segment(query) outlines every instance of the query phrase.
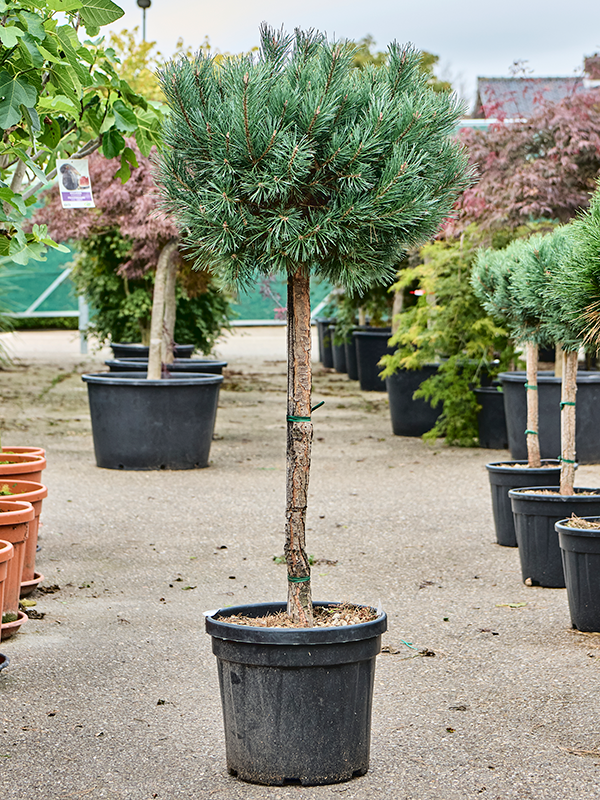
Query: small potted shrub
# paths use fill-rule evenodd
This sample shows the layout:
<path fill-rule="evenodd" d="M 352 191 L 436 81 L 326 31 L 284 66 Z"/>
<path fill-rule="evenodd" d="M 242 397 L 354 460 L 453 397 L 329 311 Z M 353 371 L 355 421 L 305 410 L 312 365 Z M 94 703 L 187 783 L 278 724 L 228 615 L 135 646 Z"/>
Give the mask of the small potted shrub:
<path fill-rule="evenodd" d="M 403 249 L 432 236 L 451 209 L 459 190 L 470 181 L 463 150 L 451 135 L 461 111 L 454 96 L 430 91 L 418 69 L 419 53 L 392 44 L 386 67 L 354 70 L 352 45 L 327 41 L 319 32 L 296 30 L 294 37 L 262 26 L 260 54 L 218 61 L 204 56 L 165 65 L 160 77 L 171 111 L 165 129 L 159 176 L 168 210 L 177 221 L 185 244 L 200 268 L 210 268 L 227 282 L 244 285 L 256 280 L 257 274 L 279 274 L 287 277 L 287 337 L 288 353 L 286 523 L 287 602 L 233 607 L 207 613 L 206 624 L 218 660 L 229 772 L 249 781 L 274 785 L 296 780 L 304 784 L 333 783 L 366 772 L 369 762 L 370 716 L 375 659 L 386 624 L 386 615 L 368 607 L 312 603 L 310 567 L 305 548 L 305 527 L 312 434 L 310 276 L 319 276 L 354 291 L 391 280 Z"/>

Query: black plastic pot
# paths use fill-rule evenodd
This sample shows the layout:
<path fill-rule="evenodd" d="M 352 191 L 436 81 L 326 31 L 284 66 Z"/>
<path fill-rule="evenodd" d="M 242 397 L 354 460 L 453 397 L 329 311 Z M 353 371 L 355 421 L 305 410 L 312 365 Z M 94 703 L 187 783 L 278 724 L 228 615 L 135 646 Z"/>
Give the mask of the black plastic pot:
<path fill-rule="evenodd" d="M 480 447 L 494 449 L 506 449 L 508 445 L 508 438 L 505 413 L 503 392 L 496 386 L 482 386 L 474 390 L 477 402 L 481 407 L 478 416 L 478 435 Z"/>
<path fill-rule="evenodd" d="M 497 543 L 503 546 L 516 547 L 517 543 L 514 521 L 511 503 L 508 493 L 511 489 L 539 486 L 559 486 L 560 476 L 560 463 L 557 459 L 543 462 L 552 466 L 532 469 L 526 466 L 528 461 L 521 461 L 499 462 L 486 464 L 490 482 L 493 516 Z M 517 464 L 524 468 L 512 466 Z"/>
<path fill-rule="evenodd" d="M 183 359 L 175 359 L 173 363 L 169 365 L 167 371 L 171 373 L 187 372 L 192 373 L 215 374 L 222 374 L 223 368 L 227 366 L 227 362 L 214 359 L 199 359 L 185 358 Z M 104 363 L 108 366 L 111 373 L 118 372 L 147 372 L 148 366 L 148 358 L 130 358 L 106 360 Z"/>
<path fill-rule="evenodd" d="M 415 370 L 409 370 L 403 369 L 386 378 L 386 382 L 393 433 L 399 436 L 420 436 L 432 429 L 442 410 L 439 404 L 433 407 L 426 401 L 422 399 L 413 399 L 413 395 L 424 381 L 436 373 L 438 368 L 438 364 L 429 364 Z"/>
<path fill-rule="evenodd" d="M 361 391 L 386 391 L 386 384 L 379 374 L 383 368 L 377 364 L 384 354 L 393 354 L 394 349 L 388 347 L 387 343 L 391 335 L 391 328 L 381 328 L 377 329 L 365 330 L 359 329 L 354 331 L 353 334 L 356 350 L 358 373 Z"/>
<path fill-rule="evenodd" d="M 347 372 L 346 361 L 346 354 L 345 343 L 340 344 L 336 344 L 335 339 L 335 325 L 331 325 L 329 328 L 329 332 L 332 351 L 333 366 L 337 373 L 341 373 L 342 374 Z"/>
<path fill-rule="evenodd" d="M 516 535 L 521 563 L 523 581 L 531 585 L 537 585 L 552 588 L 565 588 L 565 581 L 561 553 L 555 523 L 561 519 L 575 514 L 579 516 L 600 514 L 600 489 L 574 488 L 574 495 L 538 494 L 531 492 L 526 488 L 509 491 L 514 516 Z M 533 488 L 545 488 L 556 492 L 556 487 L 532 487 Z M 581 492 L 597 492 L 595 495 L 582 495 Z"/>
<path fill-rule="evenodd" d="M 112 343 L 111 347 L 115 359 L 134 357 L 148 358 L 149 354 L 149 347 L 136 343 Z M 195 345 L 188 345 L 176 344 L 174 347 L 174 354 L 176 358 L 190 358 L 195 349 Z"/>
<path fill-rule="evenodd" d="M 217 658 L 225 729 L 227 766 L 230 773 L 246 781 L 269 785 L 299 782 L 303 785 L 331 784 L 365 774 L 369 765 L 371 716 L 375 660 L 381 646 L 381 635 L 388 627 L 385 613 L 369 623 L 339 627 L 277 629 L 235 625 L 214 619 L 216 615 L 227 616 L 234 614 L 260 616 L 285 610 L 285 604 L 265 603 L 222 609 L 206 617 L 206 631 L 212 636 L 212 649 Z M 336 606 L 332 603 L 318 603 L 319 606 Z"/>
<path fill-rule="evenodd" d="M 9 657 L 1 653 L 0 654 L 0 672 L 4 669 L 9 665 L 10 661 Z"/>
<path fill-rule="evenodd" d="M 598 410 L 600 406 L 600 371 L 579 371 L 577 377 L 576 440 L 576 454 L 579 463 L 600 463 L 600 426 L 598 422 Z M 542 371 L 538 376 L 539 420 L 538 428 L 541 458 L 557 458 L 560 454 L 560 403 L 561 379 L 554 377 L 554 372 Z M 508 372 L 498 375 L 503 387 L 509 447 L 512 457 L 516 460 L 527 458 L 525 428 L 526 430 L 526 372 Z"/>
<path fill-rule="evenodd" d="M 99 467 L 133 470 L 170 469 L 189 469 L 207 467 L 216 416 L 219 391 L 223 376 L 207 374 L 178 374 L 162 380 L 146 380 L 140 372 L 124 373 L 99 373 L 82 375 L 82 379 L 87 383 L 96 462 Z"/>
<path fill-rule="evenodd" d="M 317 329 L 318 333 L 319 351 L 319 359 L 324 367 L 329 368 L 333 368 L 333 356 L 331 344 L 331 338 L 329 330 L 329 326 L 335 322 L 335 319 L 329 318 L 316 318 Z"/>
<path fill-rule="evenodd" d="M 578 630 L 600 632 L 600 529 L 575 528 L 565 524 L 569 520 L 563 519 L 556 523 L 555 528 L 557 532 L 562 555 L 568 601 L 572 626 Z M 600 517 L 586 517 L 589 521 L 598 522 Z"/>
<path fill-rule="evenodd" d="M 345 352 L 347 372 L 349 379 L 357 381 L 359 380 L 358 367 L 355 340 L 351 332 L 350 338 L 345 343 Z"/>

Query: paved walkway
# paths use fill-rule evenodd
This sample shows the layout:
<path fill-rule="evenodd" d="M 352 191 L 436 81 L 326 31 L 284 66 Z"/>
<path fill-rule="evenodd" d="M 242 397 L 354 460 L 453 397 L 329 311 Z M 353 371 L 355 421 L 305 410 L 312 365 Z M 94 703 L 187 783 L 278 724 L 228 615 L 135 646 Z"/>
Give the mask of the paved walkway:
<path fill-rule="evenodd" d="M 18 635 L 0 645 L 12 663 L 0 676 L 0 797 L 5 800 L 82 798 L 86 800 L 338 800 L 466 800 L 577 800 L 600 797 L 600 637 L 571 631 L 565 591 L 525 587 L 521 581 L 517 551 L 494 544 L 485 462 L 506 457 L 504 452 L 427 446 L 420 440 L 392 436 L 385 394 L 360 392 L 347 378 L 315 369 L 314 398 L 327 400 L 316 416 L 307 534 L 316 598 L 382 604 L 390 619 L 375 679 L 371 769 L 365 777 L 332 787 L 262 787 L 241 783 L 227 774 L 215 661 L 203 625 L 203 610 L 229 604 L 281 599 L 286 591 L 285 568 L 273 560 L 283 549 L 285 442 L 285 380 L 281 328 L 234 333 L 221 349 L 233 372 L 222 391 L 209 469 L 196 471 L 124 472 L 95 467 L 85 388 L 78 373 L 98 366 L 98 357 L 82 358 L 69 334 L 20 334 L 15 345 L 21 364 L 0 374 L 0 424 L 5 444 L 37 444 L 47 448 L 49 498 L 45 501 L 38 567 L 52 593 L 36 593 L 38 620 L 30 619 Z M 578 470 L 579 485 L 600 486 L 600 467 L 591 465 Z M 436 655 L 420 657 L 419 648 Z"/>

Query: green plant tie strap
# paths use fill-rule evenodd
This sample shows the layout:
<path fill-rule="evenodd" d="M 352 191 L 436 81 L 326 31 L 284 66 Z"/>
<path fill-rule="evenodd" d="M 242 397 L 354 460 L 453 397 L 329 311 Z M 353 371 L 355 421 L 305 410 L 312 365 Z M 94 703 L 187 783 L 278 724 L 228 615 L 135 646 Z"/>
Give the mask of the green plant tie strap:
<path fill-rule="evenodd" d="M 560 405 L 561 411 L 564 406 L 575 406 L 576 404 L 576 402 L 572 401 L 562 401 L 561 403 L 560 401 Z"/>
<path fill-rule="evenodd" d="M 537 385 L 533 385 L 526 383 L 525 384 L 524 383 L 525 387 L 528 390 L 533 390 L 537 391 L 538 390 L 538 386 Z"/>
<path fill-rule="evenodd" d="M 564 463 L 573 464 L 574 464 L 577 462 L 574 460 L 567 459 L 563 457 L 559 457 L 561 458 L 559 460 Z"/>
<path fill-rule="evenodd" d="M 288 422 L 311 422 L 311 417 L 288 415 L 286 418 Z M 325 401 L 321 401 L 311 408 L 311 413 L 317 409 L 324 405 Z"/>
<path fill-rule="evenodd" d="M 534 435 L 538 436 L 539 435 L 537 431 L 535 431 L 527 429 L 525 432 L 526 435 Z"/>
<path fill-rule="evenodd" d="M 288 581 L 292 583 L 299 583 L 306 582 L 310 580 L 310 576 L 302 577 L 297 577 L 288 575 Z"/>

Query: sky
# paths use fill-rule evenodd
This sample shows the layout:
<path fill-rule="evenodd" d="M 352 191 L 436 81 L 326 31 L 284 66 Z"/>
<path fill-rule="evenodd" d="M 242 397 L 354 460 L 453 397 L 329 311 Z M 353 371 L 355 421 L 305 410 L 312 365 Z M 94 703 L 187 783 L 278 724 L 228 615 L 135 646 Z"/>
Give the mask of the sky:
<path fill-rule="evenodd" d="M 147 41 L 157 41 L 159 49 L 167 56 L 173 52 L 179 36 L 195 49 L 207 35 L 213 48 L 221 52 L 237 53 L 249 50 L 258 44 L 258 29 L 262 20 L 277 28 L 284 26 L 290 33 L 295 27 L 314 28 L 327 32 L 331 38 L 359 39 L 368 34 L 374 37 L 377 49 L 385 50 L 389 41 L 409 42 L 440 57 L 438 73 L 453 80 L 453 86 L 473 105 L 477 76 L 507 76 L 512 62 L 525 60 L 532 75 L 568 76 L 581 73 L 583 57 L 600 50 L 600 3 L 596 0 L 577 0 L 572 6 L 558 0 L 504 0 L 500 3 L 483 0 L 410 0 L 370 0 L 360 3 L 349 0 L 304 0 L 291 3 L 284 0 L 218 0 L 212 3 L 193 0 L 153 0 L 147 14 Z M 110 27 L 114 30 L 141 28 L 142 12 L 134 0 L 115 0 L 126 11 L 125 16 Z"/>

